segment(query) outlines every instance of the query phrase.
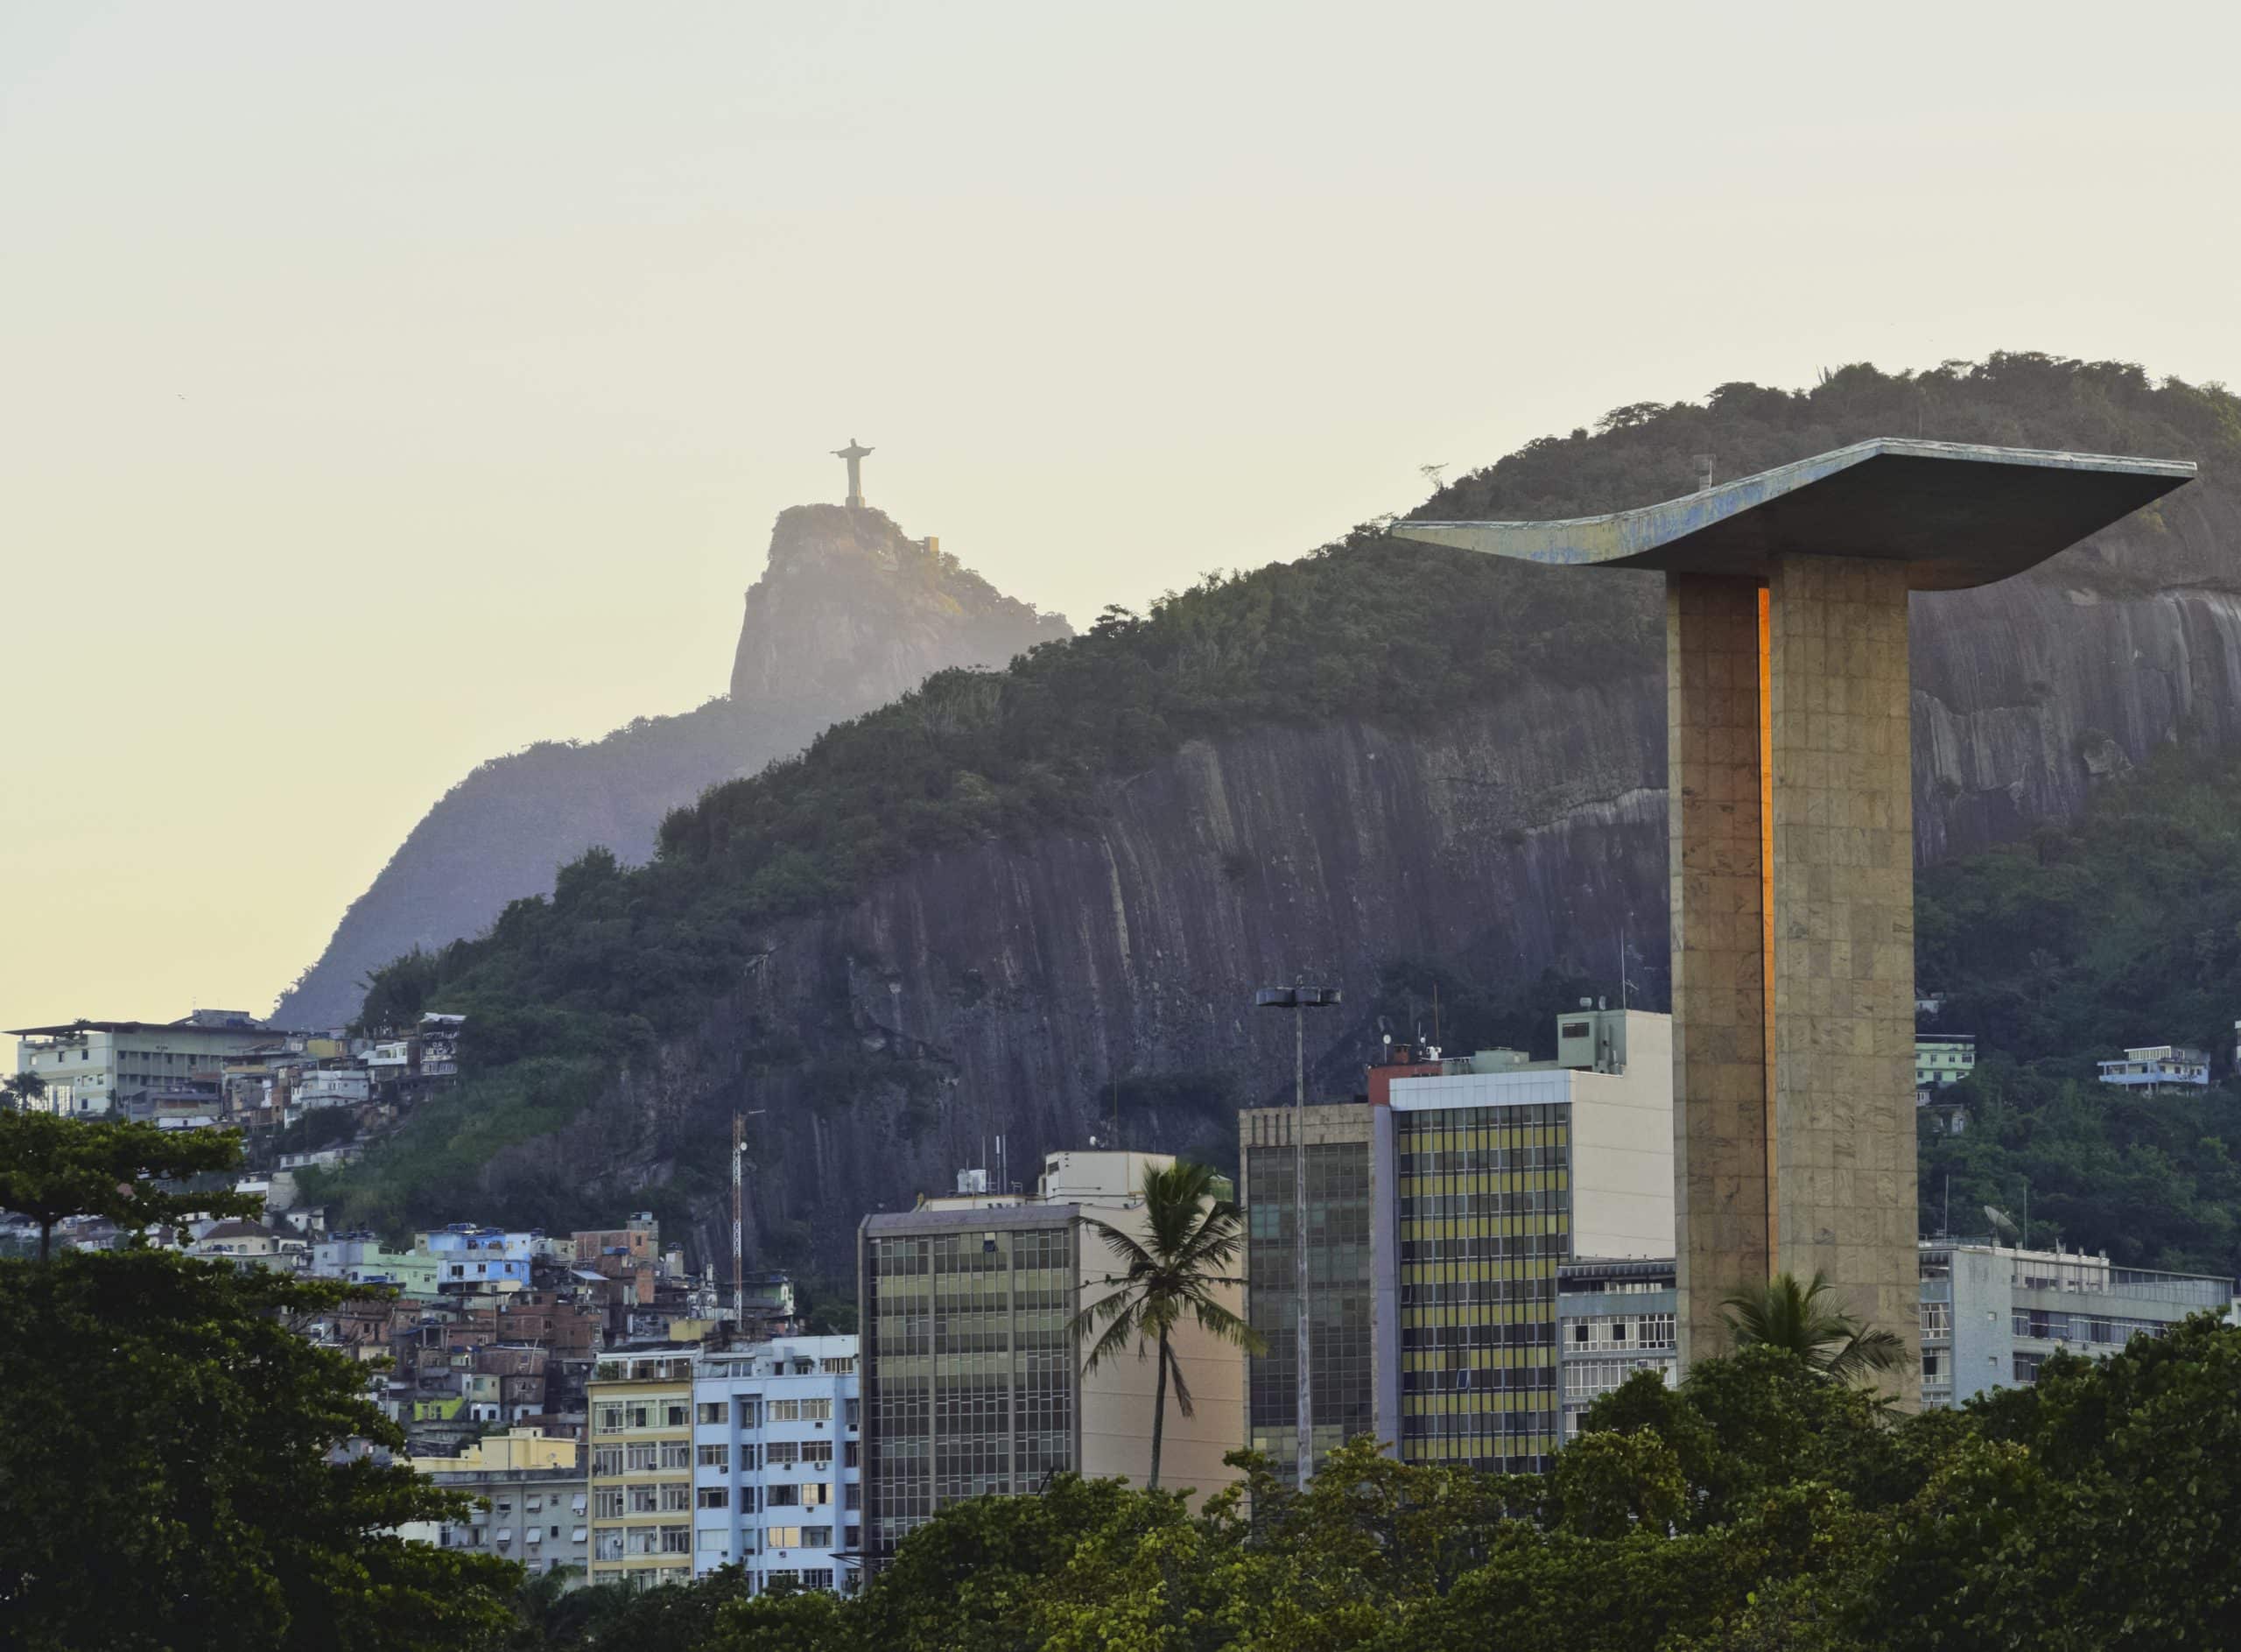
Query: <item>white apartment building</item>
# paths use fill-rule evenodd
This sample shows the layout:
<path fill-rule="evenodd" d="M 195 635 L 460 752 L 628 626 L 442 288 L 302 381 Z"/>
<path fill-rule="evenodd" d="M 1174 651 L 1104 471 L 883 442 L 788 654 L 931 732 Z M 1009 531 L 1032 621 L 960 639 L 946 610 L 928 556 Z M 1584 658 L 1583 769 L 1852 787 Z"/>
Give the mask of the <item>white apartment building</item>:
<path fill-rule="evenodd" d="M 2189 1047 L 2167 1044 L 2128 1048 L 2119 1058 L 2097 1062 L 2099 1083 L 2156 1095 L 2170 1089 L 2205 1089 L 2209 1082 L 2209 1058 L 2206 1051 Z"/>
<path fill-rule="evenodd" d="M 781 1580 L 801 1587 L 853 1591 L 862 1547 L 861 1424 L 856 1336 L 794 1336 L 700 1356 L 694 1374 L 692 1570 L 699 1576 L 738 1562 L 756 1594 Z"/>
<path fill-rule="evenodd" d="M 303 1071 L 295 1079 L 291 1097 L 293 1106 L 305 1109 L 360 1105 L 372 1100 L 371 1075 L 363 1068 L 335 1066 Z"/>
<path fill-rule="evenodd" d="M 1923 1403 L 1928 1408 L 1957 1405 L 1992 1388 L 2033 1384 L 2046 1357 L 2058 1349 L 2095 1359 L 2118 1352 L 2135 1335 L 2160 1336 L 2168 1326 L 2200 1311 L 2230 1312 L 2234 1283 L 2229 1279 L 2114 1267 L 2106 1255 L 2014 1248 L 1985 1241 L 1924 1241 L 1920 1243 Z"/>
<path fill-rule="evenodd" d="M 246 1011 L 199 1010 L 179 1022 L 89 1021 L 7 1030 L 18 1039 L 18 1072 L 39 1078 L 46 1086 L 40 1104 L 46 1111 L 79 1117 L 107 1115 L 116 1110 L 123 1099 L 151 1090 L 172 1090 L 193 1079 L 217 1085 L 224 1058 L 279 1041 L 281 1035 L 256 1027 Z"/>

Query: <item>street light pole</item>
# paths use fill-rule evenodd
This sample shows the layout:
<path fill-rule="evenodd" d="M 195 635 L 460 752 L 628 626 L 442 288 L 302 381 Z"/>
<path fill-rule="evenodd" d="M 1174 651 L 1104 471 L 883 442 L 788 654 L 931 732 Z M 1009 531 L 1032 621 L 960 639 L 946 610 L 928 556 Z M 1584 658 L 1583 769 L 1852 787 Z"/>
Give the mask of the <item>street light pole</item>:
<path fill-rule="evenodd" d="M 1341 1002 L 1338 989 L 1301 987 L 1259 990 L 1256 994 L 1256 1007 L 1291 1009 L 1295 1026 L 1295 1135 L 1294 1146 L 1296 1289 L 1297 1300 L 1296 1319 L 1296 1465 L 1297 1489 L 1306 1491 L 1312 1466 L 1312 1396 L 1310 1362 L 1311 1346 L 1304 1097 L 1303 1012 L 1309 1009 L 1335 1007 Z"/>

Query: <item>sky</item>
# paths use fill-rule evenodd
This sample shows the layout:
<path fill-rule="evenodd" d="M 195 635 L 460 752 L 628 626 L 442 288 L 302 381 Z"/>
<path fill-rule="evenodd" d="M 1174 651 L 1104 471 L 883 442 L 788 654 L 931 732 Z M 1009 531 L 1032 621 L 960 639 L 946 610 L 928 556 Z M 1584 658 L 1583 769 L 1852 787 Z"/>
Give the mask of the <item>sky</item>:
<path fill-rule="evenodd" d="M 2241 383 L 2240 7 L 1661 5 L 1052 4 L 59 4 L 0 7 L 0 1025 L 270 1007 L 429 805 L 478 762 L 543 738 L 586 737 L 716 694 L 777 511 L 845 491 L 836 446 L 861 439 L 869 499 L 1015 594 L 1073 617 L 1301 552 L 1424 495 L 1422 464 L 1461 471 L 1629 402 L 1692 398 L 1737 378 L 1795 387 L 1844 362 L 1917 367 L 2005 348 L 2126 360 L 2190 380 Z"/>

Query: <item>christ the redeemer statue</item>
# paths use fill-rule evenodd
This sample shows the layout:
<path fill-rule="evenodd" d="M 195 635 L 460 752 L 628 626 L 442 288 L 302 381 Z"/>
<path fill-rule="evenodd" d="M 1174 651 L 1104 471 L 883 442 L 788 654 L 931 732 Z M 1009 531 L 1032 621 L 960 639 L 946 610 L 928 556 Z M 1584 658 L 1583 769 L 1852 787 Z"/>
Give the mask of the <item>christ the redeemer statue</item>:
<path fill-rule="evenodd" d="M 1908 634 L 1908 594 L 1980 586 L 2014 575 L 2188 482 L 2195 467 L 2184 462 L 1886 439 L 1866 441 L 1647 508 L 1556 523 L 1403 521 L 1391 531 L 1411 539 L 1540 562 L 1662 571 L 1667 585 L 1673 1043 L 1680 1356 L 1683 1364 L 1728 1346 L 1720 1303 L 1785 1272 L 1802 1281 L 1824 1271 L 1851 1312 L 1902 1338 L 1909 1354 L 1890 1382 L 1908 1402 L 1920 1395 L 1914 1041 L 1914 908 Z"/>
<path fill-rule="evenodd" d="M 852 435 L 850 444 L 845 448 L 832 451 L 835 456 L 843 458 L 847 462 L 848 476 L 848 489 L 846 503 L 850 509 L 861 508 L 865 504 L 861 484 L 861 460 L 875 450 L 859 445 Z"/>

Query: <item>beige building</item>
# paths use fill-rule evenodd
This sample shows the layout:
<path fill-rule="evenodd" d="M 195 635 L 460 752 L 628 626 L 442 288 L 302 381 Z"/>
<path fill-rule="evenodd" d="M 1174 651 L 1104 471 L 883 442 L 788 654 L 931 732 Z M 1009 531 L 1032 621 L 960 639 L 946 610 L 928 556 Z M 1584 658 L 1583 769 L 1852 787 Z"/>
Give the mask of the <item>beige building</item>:
<path fill-rule="evenodd" d="M 535 1572 L 567 1569 L 583 1573 L 587 1564 L 588 1491 L 580 1441 L 544 1437 L 532 1429 L 514 1429 L 469 1445 L 459 1456 L 404 1459 L 408 1466 L 441 1488 L 473 1498 L 474 1507 L 460 1520 L 409 1524 L 400 1531 L 406 1539 L 514 1560 Z"/>
<path fill-rule="evenodd" d="M 1169 1156 L 1106 1152 L 1050 1154 L 1033 1194 L 988 1192 L 981 1172 L 966 1172 L 956 1194 L 924 1199 L 913 1212 L 867 1217 L 860 1232 L 866 1554 L 875 1564 L 910 1530 L 949 1504 L 980 1494 L 1031 1494 L 1059 1471 L 1148 1482 L 1156 1377 L 1154 1361 L 1124 1358 L 1085 1375 L 1068 1325 L 1118 1265 L 1089 1222 L 1098 1220 L 1126 1231 L 1142 1223 L 1138 1188 L 1144 1170 L 1172 1163 Z M 1191 1326 L 1176 1342 L 1195 1415 L 1184 1417 L 1170 1391 L 1163 1438 L 1162 1485 L 1211 1494 L 1240 1478 L 1220 1459 L 1243 1443 L 1243 1356 Z"/>
<path fill-rule="evenodd" d="M 245 1011 L 200 1010 L 174 1023 L 154 1023 L 132 1021 L 81 1021 L 60 1025 L 10 1030 L 18 1043 L 18 1072 L 41 1079 L 46 1088 L 40 1105 L 47 1111 L 78 1117 L 107 1115 L 116 1110 L 125 1098 L 193 1083 L 218 1086 L 227 1058 L 275 1043 L 279 1035 L 257 1027 Z"/>
<path fill-rule="evenodd" d="M 694 1361 L 692 1350 L 665 1344 L 658 1347 L 613 1351 L 599 1358 L 587 1394 L 590 1424 L 590 1579 L 594 1584 L 626 1583 L 640 1587 L 688 1580 L 692 1572 Z"/>

